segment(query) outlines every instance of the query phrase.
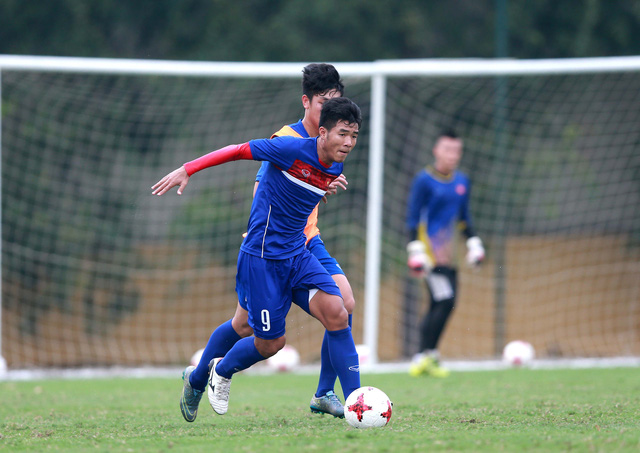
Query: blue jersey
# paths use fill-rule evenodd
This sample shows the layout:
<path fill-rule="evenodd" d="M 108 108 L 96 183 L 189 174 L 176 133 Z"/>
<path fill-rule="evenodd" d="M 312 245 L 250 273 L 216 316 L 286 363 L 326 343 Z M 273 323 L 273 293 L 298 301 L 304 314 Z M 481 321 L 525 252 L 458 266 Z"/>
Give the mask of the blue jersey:
<path fill-rule="evenodd" d="M 343 163 L 333 163 L 329 168 L 320 162 L 317 151 L 317 138 L 298 138 L 284 136 L 271 139 L 253 140 L 249 142 L 253 159 L 270 162 L 263 175 L 253 200 L 246 237 L 241 246 L 241 250 L 252 255 L 270 259 L 285 259 L 301 253 L 305 249 L 306 238 L 304 231 L 308 217 L 325 194 L 330 183 L 343 172 Z"/>
<path fill-rule="evenodd" d="M 301 120 L 293 124 L 287 126 L 300 137 L 305 138 L 309 138 L 309 135 L 304 126 Z M 264 174 L 269 163 L 265 161 L 262 164 L 255 177 L 255 181 L 259 182 Z M 272 138 L 276 136 L 282 136 L 277 133 L 272 136 Z"/>
<path fill-rule="evenodd" d="M 443 175 L 429 167 L 419 172 L 414 179 L 409 198 L 407 214 L 407 227 L 410 231 L 418 229 L 423 224 L 426 228 L 426 236 L 427 248 L 437 264 L 447 265 L 453 263 L 455 233 L 458 222 L 464 222 L 467 236 L 474 236 L 469 211 L 469 204 L 470 182 L 467 176 L 457 171 L 449 176 Z"/>

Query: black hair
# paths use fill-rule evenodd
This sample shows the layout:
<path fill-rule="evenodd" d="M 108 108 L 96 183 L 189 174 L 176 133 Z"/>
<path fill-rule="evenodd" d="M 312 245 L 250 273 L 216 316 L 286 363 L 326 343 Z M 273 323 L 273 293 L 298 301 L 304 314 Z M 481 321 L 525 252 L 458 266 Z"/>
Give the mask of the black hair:
<path fill-rule="evenodd" d="M 362 123 L 362 117 L 360 108 L 352 101 L 345 97 L 337 97 L 328 100 L 323 104 L 319 121 L 319 126 L 324 128 L 330 130 L 340 121 L 344 121 L 350 124 L 357 124 L 359 128 Z"/>
<path fill-rule="evenodd" d="M 303 68 L 302 89 L 302 93 L 311 100 L 314 95 L 321 95 L 335 90 L 340 93 L 341 97 L 344 93 L 344 85 L 340 79 L 340 75 L 333 65 L 323 63 L 319 64 L 315 63 L 307 65 Z"/>
<path fill-rule="evenodd" d="M 455 130 L 451 127 L 444 127 L 440 132 L 438 136 L 439 137 L 446 137 L 454 139 L 458 139 L 460 137 L 459 136 Z"/>

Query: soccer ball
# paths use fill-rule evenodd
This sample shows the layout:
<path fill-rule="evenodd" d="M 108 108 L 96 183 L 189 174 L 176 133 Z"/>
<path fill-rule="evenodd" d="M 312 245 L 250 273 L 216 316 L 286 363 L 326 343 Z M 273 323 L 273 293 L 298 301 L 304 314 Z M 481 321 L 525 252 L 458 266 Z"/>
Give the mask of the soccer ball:
<path fill-rule="evenodd" d="M 344 408 L 345 418 L 349 425 L 356 428 L 365 428 L 382 427 L 388 424 L 392 414 L 393 404 L 385 393 L 379 389 L 370 386 L 360 388 L 351 393 L 346 400 Z"/>
<path fill-rule="evenodd" d="M 533 346 L 529 343 L 525 341 L 515 340 L 506 345 L 503 351 L 503 362 L 511 366 L 519 367 L 528 365 L 535 357 L 535 352 Z"/>
<path fill-rule="evenodd" d="M 300 363 L 300 356 L 295 347 L 287 344 L 274 355 L 267 359 L 267 365 L 275 371 L 282 372 L 289 372 L 296 368 Z"/>
<path fill-rule="evenodd" d="M 190 365 L 192 366 L 196 366 L 196 368 L 199 363 L 201 358 L 204 351 L 204 348 L 200 349 L 194 353 L 190 360 Z"/>

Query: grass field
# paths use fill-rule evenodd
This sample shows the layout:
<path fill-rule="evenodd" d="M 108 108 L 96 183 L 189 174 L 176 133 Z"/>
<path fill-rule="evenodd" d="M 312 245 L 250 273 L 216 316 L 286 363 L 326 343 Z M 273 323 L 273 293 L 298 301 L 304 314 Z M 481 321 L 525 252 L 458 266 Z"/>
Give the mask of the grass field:
<path fill-rule="evenodd" d="M 204 396 L 197 421 L 191 424 L 184 421 L 179 410 L 180 378 L 17 381 L 0 382 L 0 451 L 111 451 L 136 452 L 203 451 L 226 452 L 415 452 L 438 451 L 506 452 L 535 451 L 640 452 L 640 368 L 613 368 L 570 370 L 535 370 L 521 369 L 454 373 L 447 379 L 412 378 L 403 374 L 374 374 L 362 376 L 362 383 L 382 388 L 394 402 L 394 413 L 389 425 L 382 429 L 358 430 L 350 427 L 342 420 L 310 413 L 307 405 L 316 384 L 316 375 L 237 375 L 233 381 L 229 411 L 224 417 L 214 414 Z"/>

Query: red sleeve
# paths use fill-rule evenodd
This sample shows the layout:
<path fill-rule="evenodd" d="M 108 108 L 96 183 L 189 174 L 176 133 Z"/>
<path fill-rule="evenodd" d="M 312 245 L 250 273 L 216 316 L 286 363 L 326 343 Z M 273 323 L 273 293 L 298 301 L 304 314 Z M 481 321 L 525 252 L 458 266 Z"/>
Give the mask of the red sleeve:
<path fill-rule="evenodd" d="M 190 176 L 197 172 L 206 168 L 237 160 L 253 160 L 249 142 L 238 145 L 229 145 L 225 147 L 207 154 L 184 164 L 187 174 Z"/>

